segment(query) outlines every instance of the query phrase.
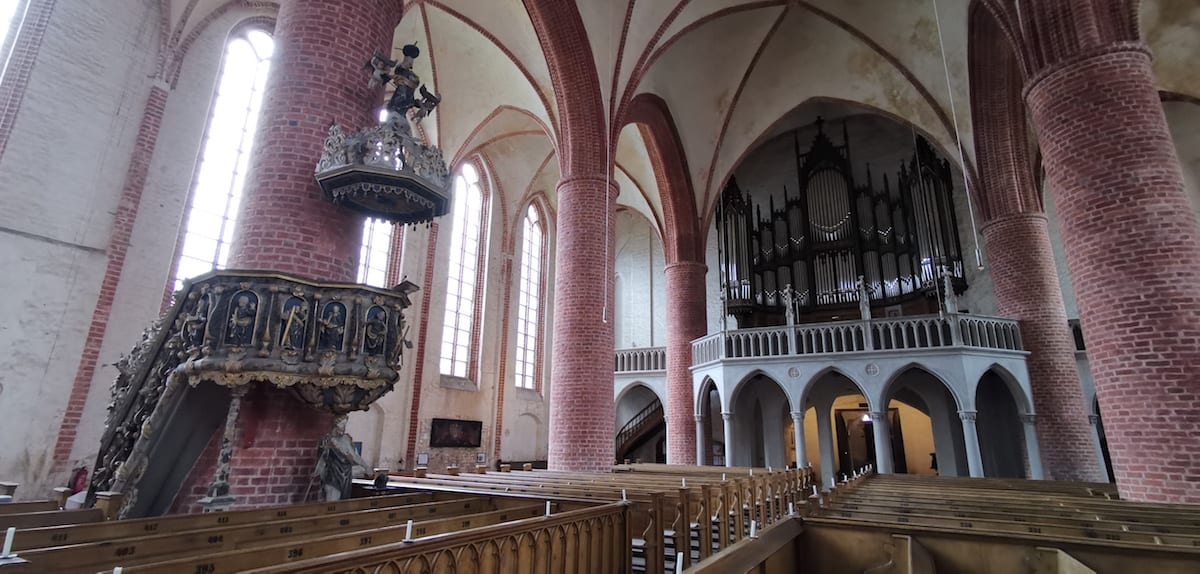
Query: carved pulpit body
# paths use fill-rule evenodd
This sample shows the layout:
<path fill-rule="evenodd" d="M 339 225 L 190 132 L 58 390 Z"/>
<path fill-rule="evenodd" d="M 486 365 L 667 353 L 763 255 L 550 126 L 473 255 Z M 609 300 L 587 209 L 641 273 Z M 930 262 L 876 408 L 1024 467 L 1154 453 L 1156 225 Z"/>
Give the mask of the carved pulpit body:
<path fill-rule="evenodd" d="M 119 364 L 107 421 L 89 492 L 116 490 L 128 493 L 127 506 L 135 504 L 141 480 L 164 470 L 146 471 L 156 463 L 149 458 L 164 438 L 195 431 L 189 423 L 174 424 L 175 413 L 186 411 L 184 401 L 190 387 L 213 385 L 229 388 L 234 395 L 244 395 L 251 387 L 266 385 L 290 391 L 292 396 L 313 407 L 339 415 L 366 408 L 400 381 L 399 367 L 404 350 L 409 347 L 403 313 L 418 287 L 407 281 L 390 290 L 359 285 L 325 284 L 268 272 L 216 271 L 188 280 L 157 324 L 143 333 L 143 340 Z"/>

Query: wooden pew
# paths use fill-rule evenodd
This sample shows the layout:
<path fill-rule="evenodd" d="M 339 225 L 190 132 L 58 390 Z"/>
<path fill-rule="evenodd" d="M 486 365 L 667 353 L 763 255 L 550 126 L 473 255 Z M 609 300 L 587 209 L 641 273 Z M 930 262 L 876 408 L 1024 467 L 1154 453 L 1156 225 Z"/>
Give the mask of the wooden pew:
<path fill-rule="evenodd" d="M 245 510 L 114 521 L 25 529 L 20 530 L 14 540 L 14 550 L 19 551 L 65 545 L 135 537 L 152 534 L 166 534 L 271 522 L 275 520 L 313 517 L 361 510 L 391 508 L 414 504 L 450 500 L 463 497 L 449 493 L 424 492 L 365 499 L 353 499 L 335 502 L 323 502 Z"/>
<path fill-rule="evenodd" d="M 0 515 L 0 530 L 14 527 L 21 529 L 86 523 L 101 522 L 105 520 L 104 511 L 92 508 L 94 509 L 68 510 L 56 510 Z"/>
<path fill-rule="evenodd" d="M 762 470 L 706 468 L 692 476 L 684 471 L 702 467 L 685 467 L 662 473 L 655 472 L 644 465 L 631 465 L 630 471 L 619 473 L 578 473 L 546 471 L 476 475 L 446 475 L 428 474 L 423 478 L 391 482 L 396 486 L 466 489 L 471 492 L 498 492 L 551 497 L 568 497 L 598 500 L 619 500 L 623 494 L 634 504 L 631 520 L 634 536 L 643 543 L 646 557 L 653 557 L 664 551 L 669 562 L 675 558 L 662 537 L 670 537 L 675 551 L 683 550 L 684 565 L 692 564 L 692 530 L 696 530 L 697 558 L 701 559 L 747 535 L 752 520 L 762 527 L 785 516 L 790 506 L 794 509 L 803 507 L 812 477 L 810 470 L 766 471 Z M 647 559 L 647 572 L 660 572 L 655 560 Z M 718 532 L 713 534 L 714 521 Z"/>
<path fill-rule="evenodd" d="M 34 501 L 20 502 L 0 504 L 0 516 L 6 515 L 60 510 L 60 508 L 54 501 L 46 500 L 41 501 Z"/>
<path fill-rule="evenodd" d="M 627 518 L 628 506 L 624 503 L 612 503 L 538 518 L 533 518 L 449 534 L 436 535 L 406 543 L 393 543 L 344 552 L 319 558 L 298 560 L 253 570 L 248 574 L 325 574 L 331 572 L 518 572 L 570 572 L 578 574 L 629 574 L 631 561 Z"/>
<path fill-rule="evenodd" d="M 380 545 L 404 542 L 408 529 L 407 524 L 392 526 L 342 531 L 321 536 L 293 537 L 286 540 L 248 548 L 196 555 L 171 560 L 136 564 L 123 568 L 125 573 L 151 573 L 174 574 L 182 572 L 202 572 L 210 574 L 245 571 L 256 568 L 264 568 L 304 559 L 308 559 Z M 414 522 L 412 536 L 418 538 L 438 534 L 451 533 L 545 515 L 544 503 L 528 502 L 511 508 L 488 512 L 444 518 L 433 518 Z"/>
<path fill-rule="evenodd" d="M 164 560 L 170 557 L 197 556 L 220 551 L 254 547 L 277 542 L 283 538 L 301 538 L 372 529 L 410 520 L 426 520 L 462 517 L 515 506 L 512 501 L 464 498 L 455 500 L 329 514 L 312 517 L 280 519 L 236 526 L 226 526 L 164 534 L 155 534 L 45 548 L 22 552 L 21 557 L 28 561 L 33 571 L 45 572 L 60 571 L 73 571 L 110 564 L 132 564 Z"/>

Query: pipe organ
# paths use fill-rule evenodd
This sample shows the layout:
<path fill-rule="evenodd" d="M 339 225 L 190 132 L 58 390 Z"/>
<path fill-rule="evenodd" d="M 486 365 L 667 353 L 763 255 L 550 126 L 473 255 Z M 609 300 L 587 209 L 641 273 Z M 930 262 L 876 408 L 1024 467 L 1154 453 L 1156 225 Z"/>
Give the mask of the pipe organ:
<path fill-rule="evenodd" d="M 902 161 L 894 180 L 885 173 L 878 187 L 867 164 L 865 184 L 855 184 L 848 139 L 843 125 L 843 145 L 835 145 L 823 131 L 823 122 L 818 118 L 817 133 L 808 150 L 801 152 L 798 132 L 792 133 L 797 175 L 794 195 L 785 185 L 781 206 L 772 195 L 765 203 L 751 190 L 743 190 L 731 178 L 716 209 L 723 286 L 728 312 L 738 317 L 740 326 L 779 324 L 788 299 L 809 320 L 824 320 L 859 304 L 860 292 L 866 290 L 871 306 L 936 305 L 942 268 L 948 272 L 955 290 L 960 293 L 966 288 L 953 194 L 951 163 L 939 157 L 927 140 L 916 136 L 911 159 Z"/>

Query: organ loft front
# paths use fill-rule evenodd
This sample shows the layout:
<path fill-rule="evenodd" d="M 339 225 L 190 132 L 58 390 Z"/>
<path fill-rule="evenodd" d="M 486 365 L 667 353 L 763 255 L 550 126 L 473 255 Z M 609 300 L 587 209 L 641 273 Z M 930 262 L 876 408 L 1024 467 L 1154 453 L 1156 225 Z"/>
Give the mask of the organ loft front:
<path fill-rule="evenodd" d="M 791 316 L 795 322 L 808 323 L 858 318 L 865 312 L 882 318 L 944 312 L 946 284 L 957 296 L 967 289 L 955 194 L 955 175 L 949 161 L 940 156 L 925 138 L 914 133 L 911 139 L 881 153 L 886 156 L 908 153 L 897 163 L 871 163 L 871 158 L 855 157 L 850 119 L 842 120 L 837 134 L 831 135 L 828 123 L 819 117 L 814 123 L 779 136 L 767 149 L 788 147 L 790 154 L 773 154 L 776 163 L 756 167 L 787 175 L 767 179 L 771 184 L 749 186 L 735 176 L 726 184 L 716 211 L 721 294 L 726 311 L 743 328 L 786 324 Z M 871 124 L 854 122 L 861 129 Z"/>

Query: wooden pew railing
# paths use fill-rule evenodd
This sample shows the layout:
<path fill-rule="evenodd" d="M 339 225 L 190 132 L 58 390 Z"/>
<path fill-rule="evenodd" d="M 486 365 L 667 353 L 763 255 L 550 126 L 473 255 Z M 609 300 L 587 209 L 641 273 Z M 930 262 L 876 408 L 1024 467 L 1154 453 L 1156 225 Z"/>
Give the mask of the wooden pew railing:
<path fill-rule="evenodd" d="M 617 502 L 600 506 L 479 528 L 464 532 L 435 535 L 409 542 L 391 543 L 309 560 L 295 561 L 250 571 L 255 574 L 295 573 L 392 572 L 403 574 L 440 574 L 471 572 L 499 572 L 517 574 L 533 572 L 569 572 L 579 574 L 629 574 L 630 555 L 628 521 L 629 503 Z"/>

